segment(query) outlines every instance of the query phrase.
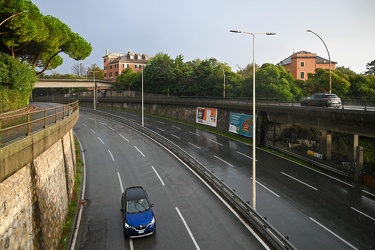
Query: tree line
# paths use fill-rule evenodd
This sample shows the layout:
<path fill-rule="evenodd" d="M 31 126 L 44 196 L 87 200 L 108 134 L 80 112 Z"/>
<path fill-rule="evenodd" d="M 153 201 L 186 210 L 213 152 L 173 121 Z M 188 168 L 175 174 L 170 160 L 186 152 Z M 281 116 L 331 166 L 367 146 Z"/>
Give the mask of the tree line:
<path fill-rule="evenodd" d="M 178 96 L 223 97 L 229 98 L 234 97 L 252 97 L 253 66 L 250 64 L 243 68 L 239 68 L 237 72 L 233 72 L 230 66 L 213 58 L 203 60 L 197 59 L 191 61 L 185 62 L 183 56 L 179 55 L 174 59 L 167 54 L 163 53 L 158 53 L 150 60 L 143 70 L 144 92 L 149 93 Z M 266 63 L 260 66 L 256 64 L 256 93 L 259 98 L 265 98 L 276 99 L 284 101 L 297 101 L 314 93 L 319 92 L 329 92 L 329 70 L 317 68 L 315 74 L 308 74 L 308 80 L 296 80 L 286 71 L 284 67 L 275 65 L 270 63 Z M 352 99 L 359 98 L 363 100 L 375 100 L 375 77 L 374 73 L 375 65 L 375 60 L 367 65 L 368 71 L 364 74 L 357 74 L 348 68 L 342 67 L 338 67 L 331 72 L 332 76 L 332 92 L 344 99 Z M 142 79 L 142 72 L 134 72 L 131 68 L 127 68 L 117 77 L 116 81 L 113 85 L 113 89 L 119 91 L 141 91 Z"/>

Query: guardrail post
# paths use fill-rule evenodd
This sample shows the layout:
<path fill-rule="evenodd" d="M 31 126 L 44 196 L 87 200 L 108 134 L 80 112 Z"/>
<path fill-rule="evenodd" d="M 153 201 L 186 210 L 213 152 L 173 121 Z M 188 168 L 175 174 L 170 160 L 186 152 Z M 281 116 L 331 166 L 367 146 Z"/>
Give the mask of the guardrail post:
<path fill-rule="evenodd" d="M 46 128 L 48 126 L 47 119 L 47 114 L 45 109 L 44 111 L 44 124 L 43 128 Z"/>
<path fill-rule="evenodd" d="M 55 107 L 55 123 L 57 123 L 58 119 L 58 109 L 59 108 Z"/>
<path fill-rule="evenodd" d="M 63 108 L 62 117 L 62 121 L 65 117 L 65 111 L 66 107 L 64 104 Z"/>
<path fill-rule="evenodd" d="M 28 112 L 27 117 L 27 132 L 26 134 L 28 137 L 31 133 L 31 122 L 30 115 Z"/>

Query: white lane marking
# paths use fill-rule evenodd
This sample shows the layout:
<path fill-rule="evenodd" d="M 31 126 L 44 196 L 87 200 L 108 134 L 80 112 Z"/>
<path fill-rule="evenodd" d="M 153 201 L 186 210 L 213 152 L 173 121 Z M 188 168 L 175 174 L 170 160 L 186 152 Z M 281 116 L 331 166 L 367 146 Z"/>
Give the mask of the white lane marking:
<path fill-rule="evenodd" d="M 265 189 L 272 193 L 273 194 L 277 197 L 280 198 L 280 196 L 276 193 L 271 190 L 264 185 L 257 181 L 256 182 Z"/>
<path fill-rule="evenodd" d="M 172 127 L 179 129 L 183 129 L 182 128 L 172 125 Z"/>
<path fill-rule="evenodd" d="M 81 200 L 84 200 L 85 191 L 86 181 L 86 170 L 85 157 L 83 147 L 77 135 L 74 132 L 74 134 L 78 141 L 81 152 L 82 158 L 83 168 L 82 185 Z M 81 204 L 79 208 L 79 210 L 76 227 L 74 232 L 70 250 L 74 250 L 80 224 L 82 215 L 83 208 L 83 204 Z"/>
<path fill-rule="evenodd" d="M 310 219 L 323 228 L 339 239 L 343 242 L 349 246 L 354 249 L 359 249 L 357 248 L 356 247 L 352 245 L 348 242 L 342 238 L 326 227 L 311 217 L 310 218 Z"/>
<path fill-rule="evenodd" d="M 108 148 L 108 151 L 113 161 L 115 161 L 115 160 L 110 150 Z"/>
<path fill-rule="evenodd" d="M 101 125 L 105 125 L 105 123 L 103 122 L 99 122 Z"/>
<path fill-rule="evenodd" d="M 86 127 L 87 127 L 87 125 L 83 123 L 81 124 Z"/>
<path fill-rule="evenodd" d="M 218 145 L 222 146 L 224 145 L 220 143 L 211 139 L 208 140 Z"/>
<path fill-rule="evenodd" d="M 300 183 L 305 185 L 317 191 L 318 191 L 318 189 L 300 180 L 287 174 L 283 172 L 281 172 L 282 174 L 298 182 L 300 182 Z"/>
<path fill-rule="evenodd" d="M 175 207 L 179 215 L 185 226 L 185 227 L 187 230 L 197 250 L 200 250 L 200 248 L 195 239 L 189 227 L 184 218 L 180 212 L 178 208 L 179 207 Z"/>
<path fill-rule="evenodd" d="M 362 190 L 363 192 L 367 194 L 375 197 L 375 195 L 365 190 Z"/>
<path fill-rule="evenodd" d="M 104 144 L 104 143 L 100 137 L 97 138 L 101 141 L 102 144 Z"/>
<path fill-rule="evenodd" d="M 96 120 L 94 118 L 90 117 L 87 118 L 90 120 Z"/>
<path fill-rule="evenodd" d="M 129 142 L 129 140 L 121 134 L 119 134 L 122 138 Z"/>
<path fill-rule="evenodd" d="M 134 146 L 136 150 L 138 150 L 140 154 L 144 157 L 145 157 L 145 156 L 140 149 L 139 149 L 135 146 Z"/>
<path fill-rule="evenodd" d="M 115 129 L 109 126 L 106 126 L 113 131 L 115 131 Z"/>
<path fill-rule="evenodd" d="M 200 149 L 202 148 L 198 146 L 193 144 L 193 143 L 188 142 L 189 144 L 199 149 Z"/>
<path fill-rule="evenodd" d="M 165 132 L 165 130 L 161 128 L 157 127 L 154 127 L 157 129 L 163 132 Z"/>
<path fill-rule="evenodd" d="M 163 181 L 158 173 L 153 166 L 151 166 L 155 173 L 159 179 L 163 186 L 165 186 L 164 182 Z"/>
<path fill-rule="evenodd" d="M 131 238 L 129 238 L 130 250 L 134 250 L 133 239 Z"/>
<path fill-rule="evenodd" d="M 375 221 L 375 218 L 374 218 L 359 210 L 353 207 L 350 208 L 357 212 L 365 216 L 374 221 Z"/>
<path fill-rule="evenodd" d="M 120 174 L 118 171 L 117 173 L 120 185 L 121 191 L 122 194 L 124 191 L 123 185 L 121 179 Z"/>
<path fill-rule="evenodd" d="M 192 135 L 201 136 L 199 134 L 189 131 L 189 133 L 194 134 Z"/>
<path fill-rule="evenodd" d="M 173 134 L 170 135 L 178 139 L 182 139 L 181 138 Z"/>
<path fill-rule="evenodd" d="M 235 167 L 233 165 L 222 159 L 215 155 L 214 157 L 219 160 L 223 162 L 232 167 Z"/>
<path fill-rule="evenodd" d="M 94 130 L 93 129 L 89 129 L 95 134 L 96 134 Z"/>
<path fill-rule="evenodd" d="M 249 156 L 238 151 L 236 152 L 241 155 L 250 159 L 254 159 L 253 158 Z M 256 158 L 256 163 L 258 161 Z"/>
<path fill-rule="evenodd" d="M 156 122 L 162 124 L 166 124 L 164 122 L 156 120 Z"/>

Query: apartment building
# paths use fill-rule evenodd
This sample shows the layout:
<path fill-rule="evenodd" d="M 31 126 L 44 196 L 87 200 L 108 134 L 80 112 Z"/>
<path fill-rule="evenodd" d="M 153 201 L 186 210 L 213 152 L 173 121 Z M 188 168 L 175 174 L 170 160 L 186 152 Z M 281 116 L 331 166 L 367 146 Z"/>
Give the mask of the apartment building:
<path fill-rule="evenodd" d="M 308 80 L 308 73 L 315 73 L 316 68 L 329 69 L 329 60 L 322 57 L 318 56 L 314 53 L 309 52 L 305 51 L 301 51 L 294 53 L 290 56 L 276 65 L 280 65 L 284 67 L 288 73 L 290 73 L 295 79 L 302 80 Z M 335 69 L 337 62 L 331 61 L 331 70 Z"/>
<path fill-rule="evenodd" d="M 142 65 L 146 65 L 150 58 L 147 54 L 132 53 L 130 49 L 127 54 L 117 53 L 109 53 L 107 48 L 106 53 L 103 57 L 104 69 L 104 80 L 112 80 L 114 81 L 117 77 L 119 75 L 127 68 L 131 68 L 135 72 L 140 72 L 142 69 Z"/>

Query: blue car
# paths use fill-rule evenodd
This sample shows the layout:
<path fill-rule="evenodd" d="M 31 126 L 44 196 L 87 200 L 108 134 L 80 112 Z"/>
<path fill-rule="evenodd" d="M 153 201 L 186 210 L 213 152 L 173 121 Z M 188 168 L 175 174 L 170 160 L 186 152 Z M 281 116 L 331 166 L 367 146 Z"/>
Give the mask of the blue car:
<path fill-rule="evenodd" d="M 156 230 L 156 226 L 155 217 L 152 208 L 154 204 L 151 204 L 146 191 L 140 186 L 134 186 L 126 189 L 122 195 L 121 204 L 121 210 L 123 213 L 124 233 L 126 237 L 131 237 L 131 238 L 147 236 L 153 234 Z"/>

